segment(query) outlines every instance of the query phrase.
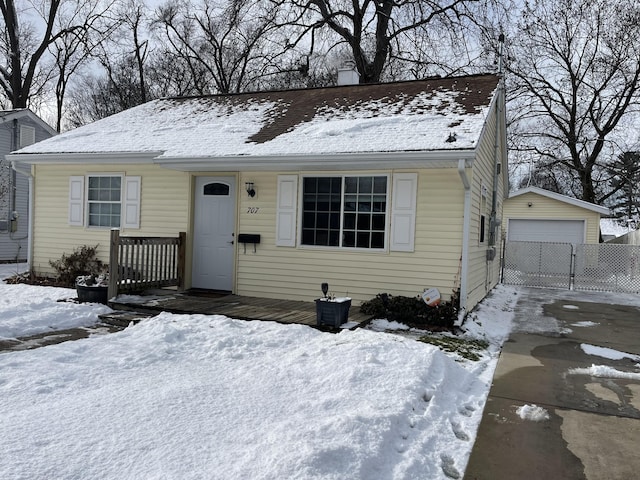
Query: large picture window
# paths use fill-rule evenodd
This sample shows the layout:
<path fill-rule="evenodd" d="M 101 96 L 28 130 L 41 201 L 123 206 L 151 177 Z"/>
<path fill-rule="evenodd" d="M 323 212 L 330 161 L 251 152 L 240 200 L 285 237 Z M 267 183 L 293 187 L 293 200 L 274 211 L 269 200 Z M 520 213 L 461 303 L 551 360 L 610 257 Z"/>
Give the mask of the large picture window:
<path fill-rule="evenodd" d="M 385 245 L 387 218 L 387 190 L 388 176 L 345 176 L 343 177 L 304 177 L 303 182 L 303 203 L 301 244 L 308 245 L 353 248 L 384 249 Z"/>
<path fill-rule="evenodd" d="M 88 226 L 111 227 L 120 227 L 121 213 L 122 176 L 88 176 L 88 183 L 87 197 L 88 201 Z"/>

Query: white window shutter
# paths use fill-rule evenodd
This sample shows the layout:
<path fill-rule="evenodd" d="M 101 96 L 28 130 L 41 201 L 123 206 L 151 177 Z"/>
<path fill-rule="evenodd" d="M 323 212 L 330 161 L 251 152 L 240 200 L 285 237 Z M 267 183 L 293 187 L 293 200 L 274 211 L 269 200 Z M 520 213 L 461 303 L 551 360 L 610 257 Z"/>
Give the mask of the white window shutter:
<path fill-rule="evenodd" d="M 68 224 L 74 226 L 84 226 L 84 176 L 71 176 L 69 179 L 69 203 Z"/>
<path fill-rule="evenodd" d="M 141 183 L 141 176 L 126 176 L 124 179 L 124 196 L 122 204 L 123 206 L 123 212 L 122 227 L 136 229 L 140 228 L 140 205 Z"/>
<path fill-rule="evenodd" d="M 417 173 L 401 173 L 393 175 L 393 184 L 391 212 L 391 232 L 390 251 L 403 251 L 410 252 L 414 251 L 417 196 L 417 182 L 418 178 Z"/>
<path fill-rule="evenodd" d="M 296 221 L 298 175 L 279 175 L 278 180 L 277 193 L 276 246 L 287 246 L 292 247 L 296 246 Z"/>

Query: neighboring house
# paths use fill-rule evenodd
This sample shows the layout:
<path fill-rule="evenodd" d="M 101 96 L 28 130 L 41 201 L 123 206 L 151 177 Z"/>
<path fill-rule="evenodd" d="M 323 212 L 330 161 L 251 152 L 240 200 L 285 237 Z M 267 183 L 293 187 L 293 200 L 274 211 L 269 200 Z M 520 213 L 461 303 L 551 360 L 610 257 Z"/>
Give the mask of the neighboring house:
<path fill-rule="evenodd" d="M 5 160 L 5 155 L 13 151 L 27 146 L 50 137 L 56 134 L 55 130 L 28 109 L 15 109 L 17 110 L 0 111 L 0 262 L 26 261 L 28 249 L 29 186 L 27 177 L 11 169 L 10 161 Z"/>
<path fill-rule="evenodd" d="M 414 296 L 433 286 L 447 299 L 459 289 L 463 309 L 471 309 L 499 279 L 499 222 L 507 180 L 504 97 L 501 79 L 493 74 L 396 83 L 156 100 L 24 149 L 10 156 L 16 169 L 32 176 L 35 187 L 32 266 L 38 273 L 53 274 L 48 262 L 82 244 L 99 245 L 99 253 L 107 259 L 110 228 L 121 228 L 121 235 L 158 236 L 187 232 L 187 287 L 230 291 L 240 295 L 308 300 L 320 297 L 320 284 L 328 281 L 330 292 L 362 302 L 380 293 Z M 243 234 L 259 235 L 259 243 L 241 242 Z"/>
<path fill-rule="evenodd" d="M 618 219 L 614 218 L 600 218 L 600 228 L 602 240 L 603 242 L 607 242 L 615 239 L 625 235 L 634 230 L 628 226 L 624 226 L 619 223 Z"/>
<path fill-rule="evenodd" d="M 602 218 L 600 221 L 600 226 L 602 241 L 609 243 L 623 244 L 640 245 L 640 232 L 632 227 L 632 225 L 624 226 L 619 223 L 619 219 L 613 218 Z"/>
<path fill-rule="evenodd" d="M 609 209 L 604 207 L 536 187 L 527 187 L 510 194 L 504 204 L 503 215 L 503 227 L 505 231 L 505 238 L 509 241 L 533 241 L 575 243 L 599 243 L 600 233 L 600 216 L 609 214 Z"/>

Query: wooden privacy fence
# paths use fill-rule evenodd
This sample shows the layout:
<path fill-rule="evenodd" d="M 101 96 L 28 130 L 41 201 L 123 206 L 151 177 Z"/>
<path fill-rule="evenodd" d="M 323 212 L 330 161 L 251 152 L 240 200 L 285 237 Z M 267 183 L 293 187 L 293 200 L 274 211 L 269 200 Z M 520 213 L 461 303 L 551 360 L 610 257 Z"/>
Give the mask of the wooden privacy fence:
<path fill-rule="evenodd" d="M 154 288 L 177 286 L 180 290 L 184 289 L 186 232 L 180 232 L 177 237 L 138 237 L 120 236 L 120 230 L 111 230 L 109 272 L 109 284 L 108 297 L 112 298 L 121 293 L 132 293 Z"/>

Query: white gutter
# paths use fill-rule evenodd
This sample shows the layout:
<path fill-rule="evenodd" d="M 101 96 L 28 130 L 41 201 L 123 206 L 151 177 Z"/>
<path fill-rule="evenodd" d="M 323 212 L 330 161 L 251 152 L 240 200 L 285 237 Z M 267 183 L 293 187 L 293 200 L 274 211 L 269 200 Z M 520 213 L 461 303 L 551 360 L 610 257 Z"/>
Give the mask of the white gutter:
<path fill-rule="evenodd" d="M 468 178 L 465 168 L 466 161 L 463 159 L 458 160 L 458 172 L 465 190 L 464 197 L 463 226 L 462 251 L 460 279 L 460 296 L 459 300 L 460 306 L 456 326 L 461 326 L 466 313 L 467 297 L 467 285 L 468 267 L 469 251 L 470 231 L 471 209 L 471 184 Z"/>
<path fill-rule="evenodd" d="M 115 152 L 57 153 L 11 153 L 5 156 L 14 164 L 32 165 L 35 164 L 71 164 L 104 163 L 119 164 L 146 163 L 150 164 L 154 162 L 154 159 L 163 154 L 163 151 L 133 152 Z"/>
<path fill-rule="evenodd" d="M 8 155 L 7 158 L 16 164 L 28 165 L 43 164 L 97 164 L 101 163 L 116 164 L 152 164 L 172 170 L 201 172 L 210 171 L 269 171 L 292 170 L 297 171 L 408 168 L 456 168 L 458 160 L 462 158 L 466 159 L 467 167 L 471 167 L 475 154 L 473 150 L 462 149 L 458 150 L 445 150 L 398 152 L 373 152 L 339 153 L 312 155 L 290 154 L 263 156 L 240 155 L 234 156 L 166 157 L 161 151 L 135 152 L 21 153 Z"/>
<path fill-rule="evenodd" d="M 182 171 L 265 171 L 292 170 L 298 171 L 327 170 L 377 169 L 402 168 L 455 168 L 459 158 L 465 158 L 469 167 L 475 155 L 473 150 L 466 150 L 449 151 L 377 152 L 337 153 L 315 155 L 293 155 L 214 157 L 188 158 L 178 158 L 160 157 L 153 162 L 162 167 Z"/>
<path fill-rule="evenodd" d="M 12 162 L 12 168 L 17 172 L 26 176 L 28 180 L 28 189 L 29 193 L 28 208 L 28 221 L 27 244 L 27 271 L 30 272 L 32 268 L 32 252 L 33 246 L 32 242 L 33 236 L 34 202 L 35 197 L 34 192 L 33 176 L 31 172 L 31 167 L 26 167 L 22 165 Z"/>

